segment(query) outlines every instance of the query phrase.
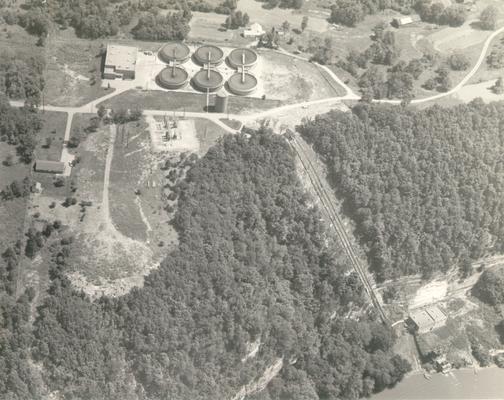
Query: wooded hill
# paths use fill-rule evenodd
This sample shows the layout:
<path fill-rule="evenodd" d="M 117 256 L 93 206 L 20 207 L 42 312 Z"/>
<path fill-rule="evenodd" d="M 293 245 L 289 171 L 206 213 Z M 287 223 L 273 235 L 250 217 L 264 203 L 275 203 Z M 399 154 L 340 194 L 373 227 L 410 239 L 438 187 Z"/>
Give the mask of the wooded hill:
<path fill-rule="evenodd" d="M 394 336 L 368 308 L 358 278 L 347 270 L 342 257 L 327 247 L 327 237 L 319 215 L 298 180 L 293 155 L 284 139 L 263 131 L 247 139 L 244 135 L 227 136 L 191 167 L 184 182 L 177 187 L 179 201 L 174 223 L 180 236 L 179 248 L 168 255 L 160 267 L 147 278 L 144 286 L 119 299 L 102 299 L 94 303 L 72 289 L 65 276 L 65 256 L 72 247 L 53 248 L 55 262 L 51 266 L 51 289 L 35 323 L 33 354 L 43 367 L 42 375 L 49 388 L 69 399 L 206 399 L 231 399 L 241 386 L 259 376 L 278 358 L 284 358 L 284 368 L 259 397 L 265 399 L 293 398 L 298 399 L 359 398 L 395 383 L 410 369 L 409 364 L 391 351 Z M 25 364 L 11 363 L 18 353 L 6 353 L 0 346 L 0 372 L 15 377 L 0 388 L 2 399 L 38 399 L 38 382 L 27 374 Z M 256 356 L 244 361 L 248 344 L 257 340 L 262 343 Z M 14 378 L 22 374 L 24 392 L 19 392 Z M 350 310 L 360 311 L 359 321 L 347 318 Z"/>
<path fill-rule="evenodd" d="M 504 103 L 495 103 L 486 105 L 479 99 L 469 104 L 450 108 L 433 107 L 425 110 L 407 109 L 395 106 L 358 104 L 351 113 L 333 112 L 317 117 L 300 128 L 302 134 L 324 158 L 329 168 L 333 185 L 345 202 L 346 209 L 357 223 L 357 232 L 366 249 L 372 269 L 380 280 L 407 274 L 422 273 L 426 278 L 436 271 L 445 271 L 455 264 L 461 266 L 463 275 L 470 272 L 472 259 L 477 259 L 488 253 L 504 251 L 504 160 L 502 156 L 504 149 Z"/>

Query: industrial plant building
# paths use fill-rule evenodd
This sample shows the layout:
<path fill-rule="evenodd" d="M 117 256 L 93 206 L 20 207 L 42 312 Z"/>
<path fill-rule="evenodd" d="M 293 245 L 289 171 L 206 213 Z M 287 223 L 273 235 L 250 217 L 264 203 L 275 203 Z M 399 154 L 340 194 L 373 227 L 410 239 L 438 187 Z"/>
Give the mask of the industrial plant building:
<path fill-rule="evenodd" d="M 103 74 L 103 79 L 135 79 L 135 70 L 137 58 L 137 48 L 133 47 L 117 45 L 108 45 L 107 48 L 105 63 Z"/>
<path fill-rule="evenodd" d="M 411 312 L 408 322 L 413 331 L 420 334 L 426 333 L 439 328 L 445 325 L 447 318 L 446 314 L 442 311 L 436 306 L 432 306 L 422 309 L 416 310 Z"/>

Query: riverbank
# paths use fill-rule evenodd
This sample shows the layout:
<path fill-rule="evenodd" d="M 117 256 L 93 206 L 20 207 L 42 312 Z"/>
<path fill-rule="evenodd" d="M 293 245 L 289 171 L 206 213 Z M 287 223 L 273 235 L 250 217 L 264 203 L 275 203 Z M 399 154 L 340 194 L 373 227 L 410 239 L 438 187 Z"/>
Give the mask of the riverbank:
<path fill-rule="evenodd" d="M 453 371 L 446 375 L 438 373 L 431 375 L 431 379 L 426 379 L 422 373 L 413 373 L 408 376 L 394 388 L 386 390 L 378 394 L 371 397 L 371 400 L 428 400 L 441 399 L 464 400 L 474 399 L 497 400 L 504 400 L 504 370 L 493 365 L 492 367 L 482 368 L 476 370 L 472 368 L 463 368 Z"/>

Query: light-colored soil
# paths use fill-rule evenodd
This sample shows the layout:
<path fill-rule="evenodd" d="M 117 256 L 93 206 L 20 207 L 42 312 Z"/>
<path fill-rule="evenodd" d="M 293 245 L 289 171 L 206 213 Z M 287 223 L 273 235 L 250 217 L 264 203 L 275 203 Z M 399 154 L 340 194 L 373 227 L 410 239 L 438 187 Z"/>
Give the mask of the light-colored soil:
<path fill-rule="evenodd" d="M 504 94 L 495 94 L 491 89 L 495 83 L 497 79 L 493 80 L 465 86 L 458 91 L 454 96 L 458 99 L 465 103 L 468 103 L 476 98 L 480 98 L 486 103 L 494 101 L 500 101 L 504 99 Z"/>
<path fill-rule="evenodd" d="M 471 25 L 471 21 L 469 21 L 460 27 L 446 27 L 440 28 L 426 38 L 432 43 L 434 48 L 441 53 L 450 52 L 456 50 L 461 50 L 474 45 L 483 43 L 491 33 L 491 31 L 486 31 L 478 29 L 474 29 Z"/>
<path fill-rule="evenodd" d="M 188 151 L 199 152 L 199 143 L 196 132 L 194 120 L 177 119 L 177 127 L 173 127 L 174 121 L 168 114 L 165 118 L 161 117 L 147 116 L 146 120 L 148 124 L 148 129 L 151 137 L 152 149 L 155 152 L 179 152 Z M 170 126 L 165 126 L 165 119 Z M 168 135 L 171 139 L 166 139 Z M 173 138 L 175 134 L 177 138 Z"/>
<path fill-rule="evenodd" d="M 424 306 L 428 304 L 434 303 L 445 298 L 448 290 L 448 282 L 445 280 L 439 280 L 437 281 L 433 281 L 419 288 L 415 294 L 409 305 L 410 309 L 418 308 Z"/>

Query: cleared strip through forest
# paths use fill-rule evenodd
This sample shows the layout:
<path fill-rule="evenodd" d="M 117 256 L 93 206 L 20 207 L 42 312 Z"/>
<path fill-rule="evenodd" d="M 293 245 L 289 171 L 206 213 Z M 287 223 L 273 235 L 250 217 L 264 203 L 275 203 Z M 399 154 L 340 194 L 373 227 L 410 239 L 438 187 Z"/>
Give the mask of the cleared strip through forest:
<path fill-rule="evenodd" d="M 292 134 L 288 137 L 288 141 L 295 152 L 301 163 L 303 168 L 307 173 L 311 183 L 318 197 L 344 250 L 354 269 L 358 275 L 373 305 L 378 311 L 383 322 L 388 325 L 389 321 L 366 273 L 366 270 L 355 253 L 336 208 L 330 198 L 319 176 L 310 159 L 294 134 Z"/>

